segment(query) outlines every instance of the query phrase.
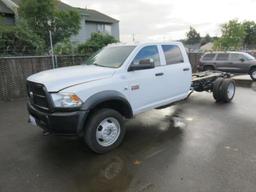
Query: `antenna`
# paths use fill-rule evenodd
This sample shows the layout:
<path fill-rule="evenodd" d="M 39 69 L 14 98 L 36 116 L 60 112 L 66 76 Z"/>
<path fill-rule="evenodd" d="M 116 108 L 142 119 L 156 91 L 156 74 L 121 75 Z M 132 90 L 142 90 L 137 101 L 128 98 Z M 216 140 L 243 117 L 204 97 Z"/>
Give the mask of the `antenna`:
<path fill-rule="evenodd" d="M 133 32 L 132 37 L 132 41 L 135 42 L 135 34 Z"/>

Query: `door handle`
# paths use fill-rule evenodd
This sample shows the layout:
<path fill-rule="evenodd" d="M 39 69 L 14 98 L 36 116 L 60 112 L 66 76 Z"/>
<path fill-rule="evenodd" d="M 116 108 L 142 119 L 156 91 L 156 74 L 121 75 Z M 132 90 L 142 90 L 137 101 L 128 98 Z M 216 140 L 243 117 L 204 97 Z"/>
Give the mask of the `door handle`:
<path fill-rule="evenodd" d="M 189 68 L 184 68 L 183 71 L 189 71 L 191 69 Z"/>
<path fill-rule="evenodd" d="M 156 73 L 155 76 L 163 76 L 165 74 L 163 73 Z"/>

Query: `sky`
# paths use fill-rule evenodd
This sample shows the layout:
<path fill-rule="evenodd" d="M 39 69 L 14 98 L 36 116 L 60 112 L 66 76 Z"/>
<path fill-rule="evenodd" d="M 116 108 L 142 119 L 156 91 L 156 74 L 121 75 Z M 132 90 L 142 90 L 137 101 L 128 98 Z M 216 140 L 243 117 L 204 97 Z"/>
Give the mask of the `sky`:
<path fill-rule="evenodd" d="M 256 21 L 256 0 L 178 0 L 62 0 L 63 2 L 76 7 L 94 9 L 120 20 L 120 38 L 122 42 L 132 42 L 134 33 L 135 40 L 139 42 L 150 41 L 164 41 L 184 39 L 187 31 L 189 30 L 189 26 L 193 27 L 203 36 L 208 33 L 212 36 L 220 35 L 220 25 L 232 19 L 237 19 L 241 21 L 248 20 L 252 20 Z"/>

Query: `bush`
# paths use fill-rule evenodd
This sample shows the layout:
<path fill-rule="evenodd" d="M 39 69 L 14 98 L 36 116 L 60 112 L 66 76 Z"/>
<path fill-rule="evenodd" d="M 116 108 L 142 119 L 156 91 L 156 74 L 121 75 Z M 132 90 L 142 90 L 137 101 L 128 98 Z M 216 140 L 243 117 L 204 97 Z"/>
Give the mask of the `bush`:
<path fill-rule="evenodd" d="M 64 41 L 57 43 L 54 47 L 54 54 L 61 55 L 69 55 L 77 53 L 77 47 L 72 44 L 69 39 L 65 39 Z"/>
<path fill-rule="evenodd" d="M 36 35 L 24 25 L 12 26 L 0 25 L 0 55 L 21 55 L 36 54 L 40 54 L 43 52 L 44 48 L 44 42 Z"/>
<path fill-rule="evenodd" d="M 78 52 L 81 54 L 86 55 L 90 55 L 99 50 L 107 45 L 112 43 L 116 43 L 118 42 L 114 37 L 107 34 L 99 33 L 92 33 L 91 38 L 85 43 L 79 45 L 78 48 Z"/>

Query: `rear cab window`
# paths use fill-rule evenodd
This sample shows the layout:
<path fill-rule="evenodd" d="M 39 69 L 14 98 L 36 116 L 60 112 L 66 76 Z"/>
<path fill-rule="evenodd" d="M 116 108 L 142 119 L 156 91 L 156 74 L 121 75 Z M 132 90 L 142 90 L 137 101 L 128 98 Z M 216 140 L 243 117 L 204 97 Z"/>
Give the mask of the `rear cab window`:
<path fill-rule="evenodd" d="M 228 61 L 229 57 L 229 54 L 227 53 L 219 53 L 216 58 L 216 61 Z"/>
<path fill-rule="evenodd" d="M 216 54 L 214 53 L 207 53 L 209 54 L 205 54 L 202 58 L 203 61 L 211 61 L 215 58 Z"/>
<path fill-rule="evenodd" d="M 167 65 L 177 64 L 185 62 L 184 61 L 184 59 L 181 51 L 179 47 L 180 46 L 174 45 L 162 45 L 162 48 L 165 56 L 166 64 Z"/>

